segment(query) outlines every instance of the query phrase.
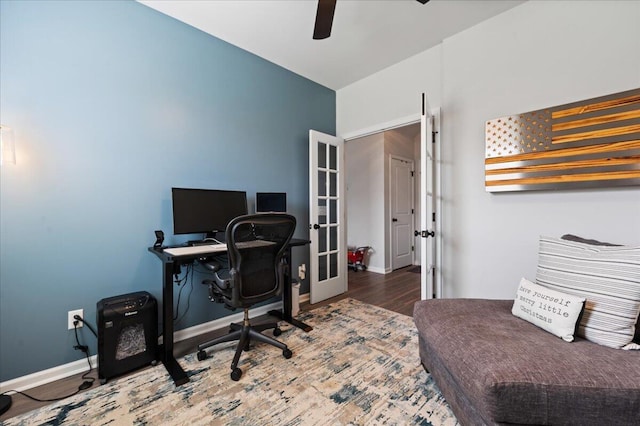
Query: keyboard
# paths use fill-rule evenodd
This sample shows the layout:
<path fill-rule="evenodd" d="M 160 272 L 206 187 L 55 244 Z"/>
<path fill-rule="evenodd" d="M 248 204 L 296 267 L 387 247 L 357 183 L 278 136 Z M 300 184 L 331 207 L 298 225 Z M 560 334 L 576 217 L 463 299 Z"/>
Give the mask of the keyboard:
<path fill-rule="evenodd" d="M 164 249 L 163 252 L 169 254 L 173 256 L 178 256 L 200 254 L 223 252 L 227 250 L 226 244 L 208 244 L 206 245 L 191 246 L 181 247 L 177 247 Z"/>
<path fill-rule="evenodd" d="M 168 248 L 164 249 L 163 252 L 173 256 L 179 256 L 218 253 L 227 251 L 227 244 L 216 243 L 214 244 Z M 262 247 L 275 244 L 274 242 L 263 240 L 254 240 L 250 241 L 236 243 L 239 249 Z"/>

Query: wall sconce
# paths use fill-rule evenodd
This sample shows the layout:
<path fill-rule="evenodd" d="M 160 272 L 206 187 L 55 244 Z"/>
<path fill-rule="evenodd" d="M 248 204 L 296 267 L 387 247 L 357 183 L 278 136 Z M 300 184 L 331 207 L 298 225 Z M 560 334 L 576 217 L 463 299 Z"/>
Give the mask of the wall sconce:
<path fill-rule="evenodd" d="M 15 141 L 13 129 L 10 128 L 4 125 L 0 125 L 0 165 L 5 164 L 16 164 L 16 160 Z"/>

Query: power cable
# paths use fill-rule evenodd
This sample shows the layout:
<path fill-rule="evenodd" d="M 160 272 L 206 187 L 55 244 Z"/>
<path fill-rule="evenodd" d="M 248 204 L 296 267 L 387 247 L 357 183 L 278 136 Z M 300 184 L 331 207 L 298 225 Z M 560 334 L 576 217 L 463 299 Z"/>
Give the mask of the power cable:
<path fill-rule="evenodd" d="M 55 402 L 75 395 L 82 391 L 92 387 L 95 378 L 87 377 L 93 369 L 90 359 L 88 346 L 80 344 L 80 343 L 77 331 L 79 320 L 86 324 L 93 334 L 97 337 L 96 333 L 92 326 L 76 314 L 74 317 L 74 331 L 76 342 L 74 349 L 82 351 L 85 355 L 90 369 L 82 375 L 83 382 L 81 383 L 76 391 L 67 395 L 55 398 L 45 399 L 38 398 L 21 391 L 15 390 L 7 390 L 0 395 L 10 396 L 16 393 L 24 396 L 36 402 Z"/>

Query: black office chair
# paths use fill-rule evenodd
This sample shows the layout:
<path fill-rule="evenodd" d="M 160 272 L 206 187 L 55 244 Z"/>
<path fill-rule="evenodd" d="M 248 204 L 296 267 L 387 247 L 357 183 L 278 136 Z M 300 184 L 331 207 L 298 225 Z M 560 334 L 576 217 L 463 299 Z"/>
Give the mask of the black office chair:
<path fill-rule="evenodd" d="M 250 324 L 248 311 L 251 306 L 281 294 L 285 278 L 285 266 L 283 258 L 296 227 L 296 218 L 290 215 L 278 213 L 267 213 L 241 216 L 231 220 L 226 229 L 226 240 L 229 263 L 228 267 L 215 262 L 204 262 L 205 266 L 214 272 L 215 279 L 202 281 L 209 286 L 209 297 L 212 301 L 221 302 L 231 308 L 241 308 L 245 311 L 242 325 L 231 324 L 229 334 L 199 345 L 197 356 L 198 360 L 206 360 L 207 354 L 204 349 L 223 342 L 239 340 L 231 366 L 231 380 L 238 381 L 242 375 L 242 370 L 237 367 L 242 351 L 247 350 L 252 339 L 281 348 L 283 356 L 289 360 L 293 354 L 284 343 L 260 333 L 273 327 L 275 336 L 282 334 L 277 323 L 262 324 L 254 326 Z"/>

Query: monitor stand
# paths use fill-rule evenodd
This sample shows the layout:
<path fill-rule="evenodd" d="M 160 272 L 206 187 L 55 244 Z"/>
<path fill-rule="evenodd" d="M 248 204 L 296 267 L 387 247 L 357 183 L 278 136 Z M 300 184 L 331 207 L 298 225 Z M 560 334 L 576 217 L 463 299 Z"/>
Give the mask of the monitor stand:
<path fill-rule="evenodd" d="M 206 233 L 204 240 L 203 240 L 205 244 L 224 244 L 224 232 L 216 231 L 212 231 Z M 218 234 L 221 234 L 222 238 L 222 239 L 218 238 Z"/>
<path fill-rule="evenodd" d="M 216 237 L 218 233 L 219 232 L 216 231 L 212 232 L 207 232 L 203 240 L 191 240 L 187 242 L 187 245 L 191 246 L 195 246 L 215 244 L 224 244 L 224 242 L 216 238 Z"/>

